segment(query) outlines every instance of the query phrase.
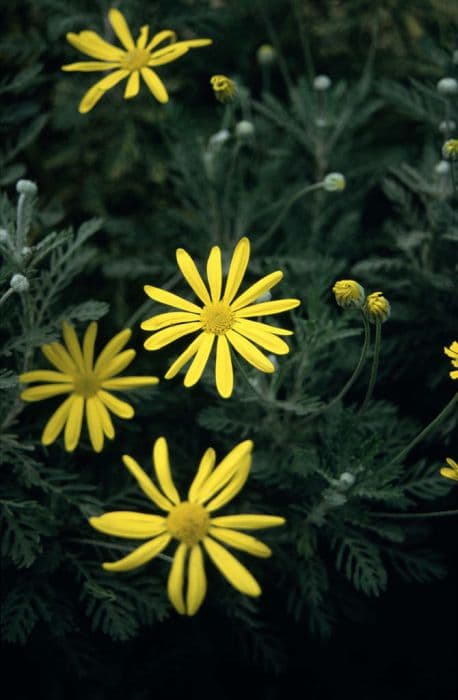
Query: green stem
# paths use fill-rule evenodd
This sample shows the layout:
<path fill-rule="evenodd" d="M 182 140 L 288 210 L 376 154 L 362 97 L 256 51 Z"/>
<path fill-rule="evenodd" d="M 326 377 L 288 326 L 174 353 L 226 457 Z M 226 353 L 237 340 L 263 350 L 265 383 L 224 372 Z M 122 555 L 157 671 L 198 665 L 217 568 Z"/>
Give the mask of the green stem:
<path fill-rule="evenodd" d="M 246 383 L 250 388 L 253 393 L 264 403 L 271 403 L 271 400 L 267 399 L 261 392 L 257 390 L 250 380 L 236 354 L 234 352 L 233 358 L 237 367 L 242 375 Z"/>
<path fill-rule="evenodd" d="M 419 442 L 436 428 L 448 414 L 457 402 L 458 400 L 458 391 L 439 414 L 402 450 L 388 463 L 391 464 L 402 462 L 403 460 L 412 449 Z"/>
<path fill-rule="evenodd" d="M 458 515 L 458 510 L 456 509 L 454 510 L 438 511 L 434 512 L 418 513 L 372 513 L 373 516 L 384 518 L 413 518 L 436 517 Z"/>
<path fill-rule="evenodd" d="M 283 208 L 265 234 L 261 236 L 256 240 L 256 244 L 259 246 L 265 243 L 275 232 L 284 219 L 293 204 L 303 196 L 322 187 L 322 181 L 308 186 L 293 194 L 288 200 Z"/>
<path fill-rule="evenodd" d="M 371 398 L 377 377 L 379 361 L 381 342 L 381 325 L 382 325 L 380 321 L 376 321 L 375 331 L 375 335 L 374 352 L 372 365 L 370 379 L 365 398 L 361 406 L 360 412 L 362 412 L 367 406 Z"/>
<path fill-rule="evenodd" d="M 364 327 L 364 340 L 357 366 L 349 379 L 341 390 L 332 400 L 310 416 L 303 422 L 307 422 L 326 411 L 333 405 L 342 399 L 352 386 L 358 377 L 365 363 L 370 342 L 370 328 L 369 323 L 364 313 L 361 311 Z"/>
<path fill-rule="evenodd" d="M 11 287 L 1 296 L 0 301 L 0 306 L 13 294 L 14 290 Z"/>

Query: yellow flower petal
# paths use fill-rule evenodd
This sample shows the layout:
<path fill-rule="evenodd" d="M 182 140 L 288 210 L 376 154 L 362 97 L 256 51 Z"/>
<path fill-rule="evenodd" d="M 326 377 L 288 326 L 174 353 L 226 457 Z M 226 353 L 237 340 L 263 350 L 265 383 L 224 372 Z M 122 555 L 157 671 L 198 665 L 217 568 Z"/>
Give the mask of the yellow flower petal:
<path fill-rule="evenodd" d="M 283 272 L 279 271 L 275 271 L 267 275 L 251 286 L 242 294 L 233 301 L 230 308 L 234 311 L 246 306 L 254 301 L 264 294 L 274 286 L 280 282 L 283 277 Z"/>
<path fill-rule="evenodd" d="M 260 346 L 269 352 L 281 355 L 289 353 L 290 349 L 286 343 L 275 335 L 264 330 L 260 330 L 255 326 L 250 325 L 251 322 L 247 319 L 240 319 L 234 323 L 233 330 Z"/>
<path fill-rule="evenodd" d="M 126 390 L 155 385 L 159 383 L 159 379 L 155 377 L 129 376 L 104 380 L 101 385 L 103 389 L 116 390 Z"/>
<path fill-rule="evenodd" d="M 61 384 L 41 385 L 25 389 L 20 395 L 20 397 L 23 401 L 34 402 L 39 401 L 62 394 L 72 392 L 74 388 L 73 384 L 67 383 L 69 384 Z"/>
<path fill-rule="evenodd" d="M 131 329 L 124 329 L 113 337 L 106 345 L 100 354 L 95 364 L 94 371 L 98 376 L 118 353 L 119 353 L 129 340 L 132 334 Z"/>
<path fill-rule="evenodd" d="M 231 330 L 226 333 L 228 339 L 235 349 L 243 358 L 257 369 L 263 372 L 270 373 L 274 372 L 275 368 L 271 361 L 252 343 L 246 338 L 232 330 Z"/>
<path fill-rule="evenodd" d="M 95 106 L 108 90 L 112 88 L 129 75 L 129 71 L 120 69 L 115 71 L 106 77 L 96 83 L 86 92 L 81 101 L 78 109 L 80 113 L 84 114 L 89 112 Z"/>
<path fill-rule="evenodd" d="M 77 336 L 74 327 L 64 321 L 63 326 L 63 336 L 69 353 L 72 359 L 79 370 L 83 373 L 85 368 L 83 356 L 80 344 Z"/>
<path fill-rule="evenodd" d="M 101 452 L 104 444 L 104 434 L 95 397 L 88 397 L 86 403 L 86 419 L 90 440 L 93 448 L 95 452 Z"/>
<path fill-rule="evenodd" d="M 210 527 L 209 531 L 209 535 L 223 542 L 227 545 L 246 552 L 254 556 L 263 557 L 267 557 L 271 556 L 272 552 L 270 548 L 260 541 L 253 537 L 233 530 L 215 527 Z"/>
<path fill-rule="evenodd" d="M 173 363 L 168 370 L 165 375 L 165 379 L 172 379 L 191 358 L 198 350 L 202 341 L 204 333 L 200 333 L 192 342 L 178 357 Z"/>
<path fill-rule="evenodd" d="M 458 370 L 454 370 L 449 373 L 449 374 L 452 379 L 458 379 Z"/>
<path fill-rule="evenodd" d="M 234 588 L 247 595 L 256 597 L 262 593 L 259 585 L 256 580 L 248 570 L 223 547 L 207 536 L 203 541 L 204 546 L 209 556 L 215 565 Z"/>
<path fill-rule="evenodd" d="M 147 86 L 153 95 L 159 102 L 163 104 L 167 103 L 169 99 L 167 91 L 164 85 L 157 74 L 149 68 L 143 67 L 140 71 L 141 75 Z"/>
<path fill-rule="evenodd" d="M 144 49 L 148 40 L 149 32 L 149 26 L 145 25 L 141 27 L 138 39 L 137 38 L 136 47 L 139 49 Z"/>
<path fill-rule="evenodd" d="M 165 290 L 149 285 L 145 285 L 144 288 L 145 293 L 153 300 L 182 310 L 200 315 L 202 311 L 200 307 L 179 296 Z"/>
<path fill-rule="evenodd" d="M 134 539 L 144 539 L 154 537 L 166 531 L 166 520 L 163 516 L 126 511 L 105 512 L 102 516 L 89 518 L 89 522 L 93 528 L 105 534 Z"/>
<path fill-rule="evenodd" d="M 164 437 L 160 437 L 155 442 L 153 450 L 153 461 L 156 475 L 160 486 L 163 492 L 172 503 L 176 504 L 180 503 L 180 498 L 177 490 L 175 486 L 171 475 L 168 448 L 167 443 Z"/>
<path fill-rule="evenodd" d="M 100 390 L 96 393 L 98 397 L 109 410 L 115 415 L 124 419 L 131 419 L 134 415 L 134 410 L 132 406 L 109 393 L 104 390 Z"/>
<path fill-rule="evenodd" d="M 83 341 L 83 355 L 85 368 L 87 372 L 92 372 L 93 366 L 94 348 L 98 327 L 96 322 L 91 322 L 86 330 Z"/>
<path fill-rule="evenodd" d="M 198 494 L 197 502 L 202 504 L 209 499 L 228 482 L 237 470 L 245 464 L 246 457 L 251 453 L 253 446 L 253 442 L 249 440 L 245 440 L 234 447 L 224 458 L 213 472 L 203 484 Z"/>
<path fill-rule="evenodd" d="M 154 331 L 173 325 L 186 322 L 199 321 L 200 315 L 187 312 L 180 311 L 178 312 L 168 312 L 154 316 L 142 322 L 140 326 L 143 330 Z"/>
<path fill-rule="evenodd" d="M 201 547 L 197 544 L 191 548 L 188 564 L 188 569 L 187 606 L 187 613 L 190 617 L 197 612 L 204 600 L 207 588 L 207 584 Z"/>
<path fill-rule="evenodd" d="M 62 372 L 74 375 L 76 371 L 76 365 L 65 348 L 58 341 L 50 344 L 46 344 L 41 347 L 42 352 L 49 361 L 52 364 Z"/>
<path fill-rule="evenodd" d="M 242 463 L 227 485 L 221 490 L 219 494 L 208 503 L 206 504 L 205 508 L 208 513 L 219 509 L 229 502 L 241 491 L 247 480 L 250 471 L 251 463 L 251 455 L 247 455 Z"/>
<path fill-rule="evenodd" d="M 145 349 L 150 351 L 157 350 L 181 338 L 202 328 L 201 321 L 197 322 L 187 323 L 174 326 L 158 331 L 147 339 L 144 343 Z"/>
<path fill-rule="evenodd" d="M 69 412 L 65 428 L 64 438 L 65 448 L 68 452 L 73 452 L 78 443 L 80 436 L 85 402 L 83 397 L 78 395 L 74 394 L 69 408 Z"/>
<path fill-rule="evenodd" d="M 73 397 L 69 396 L 56 410 L 46 424 L 42 434 L 41 440 L 42 444 L 46 446 L 52 444 L 59 436 L 65 424 L 68 417 L 70 407 L 73 401 Z"/>
<path fill-rule="evenodd" d="M 237 318 L 244 318 L 256 316 L 272 315 L 293 309 L 300 305 L 300 300 L 296 299 L 283 299 L 281 300 L 269 301 L 246 307 L 237 311 Z"/>
<path fill-rule="evenodd" d="M 453 470 L 455 469 L 450 469 L 446 467 L 444 467 L 440 469 L 440 474 L 444 477 L 458 482 L 458 471 Z"/>
<path fill-rule="evenodd" d="M 188 500 L 192 502 L 196 501 L 202 486 L 212 471 L 214 467 L 216 459 L 216 454 L 214 449 L 210 447 L 205 452 L 201 460 L 198 470 L 190 487 L 188 494 Z"/>
<path fill-rule="evenodd" d="M 182 44 L 175 44 L 171 46 L 163 48 L 153 53 L 150 60 L 148 62 L 148 66 L 155 67 L 166 64 L 178 59 L 189 51 L 189 47 Z"/>
<path fill-rule="evenodd" d="M 119 62 L 124 58 L 125 52 L 121 49 L 107 42 L 94 32 L 85 30 L 78 34 L 72 33 L 67 33 L 66 37 L 69 43 L 78 50 L 91 57 L 111 62 Z"/>
<path fill-rule="evenodd" d="M 122 13 L 117 9 L 113 8 L 109 10 L 108 17 L 109 21 L 115 33 L 121 42 L 128 51 L 135 49 L 135 45 L 130 30 Z"/>
<path fill-rule="evenodd" d="M 212 300 L 216 302 L 220 300 L 222 288 L 222 272 L 221 251 L 218 246 L 213 246 L 209 255 L 207 263 L 207 276 Z"/>
<path fill-rule="evenodd" d="M 98 378 L 101 380 L 107 380 L 112 377 L 119 374 L 132 362 L 137 352 L 133 349 L 129 349 L 124 351 L 123 351 L 110 360 L 108 363 L 104 363 L 103 368 L 100 369 L 98 373 Z"/>
<path fill-rule="evenodd" d="M 445 347 L 443 349 L 445 354 L 449 357 L 454 358 L 458 358 L 458 343 L 457 341 L 453 341 L 450 347 L 451 348 Z"/>
<path fill-rule="evenodd" d="M 235 320 L 234 327 L 236 328 L 239 324 L 243 324 L 243 326 L 252 328 L 264 333 L 283 336 L 293 335 L 293 331 L 285 329 L 270 325 L 266 323 L 250 320 L 252 319 L 239 318 L 237 313 L 235 313 Z"/>
<path fill-rule="evenodd" d="M 107 438 L 113 439 L 115 435 L 115 431 L 113 425 L 110 415 L 107 409 L 103 403 L 99 398 L 97 394 L 94 397 L 95 402 L 99 415 L 103 431 Z"/>
<path fill-rule="evenodd" d="M 120 62 L 92 61 L 85 61 L 83 62 L 78 62 L 70 64 L 67 64 L 61 67 L 61 70 L 68 72 L 79 71 L 85 72 L 104 71 L 111 70 L 119 68 Z"/>
<path fill-rule="evenodd" d="M 285 520 L 283 517 L 267 515 L 247 514 L 242 514 L 240 515 L 233 515 L 216 517 L 211 519 L 210 524 L 216 526 L 225 528 L 248 529 L 260 529 L 279 526 L 284 524 Z"/>
<path fill-rule="evenodd" d="M 73 383 L 73 374 L 64 374 L 64 373 L 46 370 L 36 370 L 19 374 L 19 381 L 22 383 L 28 383 L 40 381 L 44 382 Z"/>
<path fill-rule="evenodd" d="M 154 35 L 145 49 L 152 52 L 158 45 L 164 41 L 168 40 L 172 43 L 176 42 L 177 37 L 176 33 L 171 30 L 162 30 L 162 31 Z"/>
<path fill-rule="evenodd" d="M 134 97 L 139 93 L 140 87 L 140 74 L 138 70 L 131 73 L 127 81 L 124 96 L 125 99 L 130 99 Z"/>
<path fill-rule="evenodd" d="M 133 570 L 143 565 L 159 554 L 167 546 L 171 539 L 171 535 L 164 533 L 140 546 L 127 556 L 115 562 L 109 563 L 103 563 L 103 568 L 108 571 L 120 572 Z"/>
<path fill-rule="evenodd" d="M 210 304 L 211 300 L 207 289 L 194 262 L 189 254 L 184 249 L 180 248 L 176 252 L 177 263 L 184 277 L 194 292 L 205 305 Z"/>
<path fill-rule="evenodd" d="M 203 333 L 201 337 L 201 342 L 198 350 L 184 378 L 184 386 L 190 387 L 196 384 L 200 379 L 205 368 L 213 346 L 215 335 L 208 333 Z"/>
<path fill-rule="evenodd" d="M 176 550 L 173 560 L 168 579 L 167 590 L 169 598 L 178 613 L 184 615 L 186 611 L 183 594 L 184 578 L 184 564 L 187 551 L 187 547 L 184 543 L 180 543 Z"/>
<path fill-rule="evenodd" d="M 140 487 L 149 498 L 161 509 L 167 511 L 172 510 L 173 505 L 157 488 L 152 481 L 136 461 L 128 455 L 123 455 L 122 459 L 125 465 L 137 481 Z"/>
<path fill-rule="evenodd" d="M 217 342 L 216 357 L 215 372 L 216 386 L 219 393 L 223 398 L 228 398 L 231 396 L 233 389 L 233 371 L 231 355 L 229 345 L 225 335 L 219 335 Z"/>
<path fill-rule="evenodd" d="M 237 293 L 244 276 L 248 264 L 250 253 L 250 244 L 248 238 L 243 237 L 236 246 L 232 257 L 227 278 L 223 301 L 229 304 Z"/>

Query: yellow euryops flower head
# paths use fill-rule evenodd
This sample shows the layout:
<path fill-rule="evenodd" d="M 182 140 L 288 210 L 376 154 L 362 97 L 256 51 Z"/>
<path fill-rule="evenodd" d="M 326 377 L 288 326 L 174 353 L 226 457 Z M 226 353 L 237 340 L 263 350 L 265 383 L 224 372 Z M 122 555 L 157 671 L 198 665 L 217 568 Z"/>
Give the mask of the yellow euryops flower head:
<path fill-rule="evenodd" d="M 132 376 L 122 377 L 117 376 L 134 360 L 136 352 L 132 349 L 122 351 L 131 336 L 131 329 L 125 329 L 113 337 L 104 348 L 94 363 L 94 349 L 97 332 L 97 323 L 92 321 L 85 333 L 82 348 L 73 327 L 67 323 L 63 323 L 63 333 L 65 345 L 55 342 L 41 346 L 42 352 L 53 366 L 53 370 L 36 370 L 23 373 L 18 377 L 21 383 L 45 382 L 40 385 L 25 389 L 21 394 L 22 401 L 33 402 L 61 395 L 68 395 L 64 402 L 58 407 L 46 424 L 41 439 L 43 445 L 48 445 L 54 442 L 65 427 L 64 438 L 66 451 L 73 452 L 79 442 L 82 426 L 82 422 L 85 414 L 90 441 L 95 452 L 102 452 L 105 437 L 112 439 L 116 435 L 109 412 L 121 418 L 130 419 L 134 416 L 134 410 L 131 405 L 121 400 L 110 392 L 115 391 L 123 391 L 157 384 L 159 380 L 155 377 Z"/>
<path fill-rule="evenodd" d="M 447 356 L 451 358 L 452 366 L 458 368 L 458 341 L 453 341 L 449 347 L 444 347 L 444 352 Z M 450 377 L 453 379 L 458 379 L 458 369 L 450 371 Z"/>
<path fill-rule="evenodd" d="M 454 460 L 450 458 L 446 458 L 446 461 L 449 467 L 444 467 L 440 469 L 440 474 L 444 477 L 458 482 L 458 463 L 454 461 Z"/>
<path fill-rule="evenodd" d="M 210 80 L 215 96 L 219 101 L 224 103 L 232 100 L 236 94 L 237 90 L 236 83 L 228 77 L 224 75 L 213 75 Z"/>
<path fill-rule="evenodd" d="M 365 299 L 365 293 L 364 289 L 360 284 L 353 280 L 340 280 L 335 283 L 332 289 L 335 296 L 336 301 L 338 305 L 345 308 L 347 307 L 354 306 L 358 308 L 362 307 Z"/>
<path fill-rule="evenodd" d="M 257 61 L 260 66 L 270 66 L 275 62 L 276 58 L 276 52 L 273 46 L 269 44 L 261 44 L 258 49 L 256 53 Z"/>
<path fill-rule="evenodd" d="M 161 103 L 167 103 L 169 98 L 165 87 L 154 68 L 172 62 L 187 53 L 190 49 L 205 46 L 213 42 L 209 39 L 197 39 L 178 41 L 175 32 L 170 30 L 163 30 L 149 38 L 149 26 L 142 26 L 137 41 L 135 42 L 123 14 L 118 9 L 109 9 L 108 18 L 112 28 L 122 45 L 121 47 L 110 44 L 93 31 L 83 31 L 78 34 L 68 32 L 67 40 L 78 50 L 95 60 L 62 66 L 62 70 L 91 72 L 96 71 L 110 71 L 108 75 L 96 83 L 86 92 L 79 106 L 80 113 L 87 113 L 95 106 L 107 91 L 123 80 L 127 80 L 124 95 L 124 99 L 131 99 L 139 93 L 141 77 L 155 98 Z"/>
<path fill-rule="evenodd" d="M 255 578 L 221 543 L 259 557 L 269 557 L 272 551 L 259 540 L 240 531 L 272 527 L 284 524 L 284 518 L 270 515 L 233 515 L 213 517 L 213 513 L 231 501 L 243 487 L 248 478 L 251 465 L 252 442 L 247 440 L 235 446 L 216 467 L 216 453 L 210 446 L 203 455 L 196 475 L 189 489 L 186 500 L 182 501 L 173 481 L 170 466 L 167 442 L 163 436 L 154 443 L 153 462 L 159 488 L 132 457 L 124 455 L 122 460 L 145 494 L 165 515 L 124 511 L 109 512 L 89 520 L 92 527 L 106 534 L 147 541 L 117 562 L 103 564 L 104 569 L 115 572 L 124 572 L 140 567 L 161 553 L 173 539 L 177 542 L 167 586 L 168 597 L 179 614 L 192 616 L 198 611 L 206 595 L 207 584 L 204 563 L 204 552 L 229 582 L 243 594 L 256 597 L 260 595 L 261 589 Z"/>
<path fill-rule="evenodd" d="M 364 308 L 365 315 L 371 323 L 383 323 L 389 318 L 391 310 L 388 300 L 384 297 L 382 292 L 378 291 L 367 296 Z"/>
<path fill-rule="evenodd" d="M 274 365 L 259 348 L 280 355 L 289 353 L 289 346 L 279 336 L 292 335 L 292 331 L 252 320 L 254 318 L 280 313 L 297 307 L 301 302 L 297 299 L 283 299 L 257 303 L 260 297 L 277 284 L 284 277 L 281 271 L 272 272 L 253 284 L 241 294 L 237 295 L 249 262 L 250 246 L 248 238 L 244 237 L 236 245 L 230 264 L 224 290 L 221 251 L 217 245 L 212 248 L 206 265 L 208 284 L 207 288 L 191 256 L 181 247 L 176 252 L 177 264 L 189 285 L 200 301 L 200 305 L 149 284 L 143 288 L 151 299 L 179 310 L 154 316 L 141 323 L 142 330 L 155 331 L 144 343 L 145 349 L 154 351 L 190 334 L 198 334 L 187 348 L 173 363 L 165 375 L 166 380 L 173 378 L 192 359 L 184 379 L 184 386 L 191 387 L 200 380 L 214 345 L 216 345 L 215 379 L 218 392 L 224 399 L 231 396 L 234 383 L 231 350 L 237 352 L 249 363 L 262 372 L 271 373 L 275 371 Z"/>
<path fill-rule="evenodd" d="M 451 160 L 458 160 L 458 139 L 448 139 L 443 145 L 442 150 L 442 154 L 444 158 Z"/>

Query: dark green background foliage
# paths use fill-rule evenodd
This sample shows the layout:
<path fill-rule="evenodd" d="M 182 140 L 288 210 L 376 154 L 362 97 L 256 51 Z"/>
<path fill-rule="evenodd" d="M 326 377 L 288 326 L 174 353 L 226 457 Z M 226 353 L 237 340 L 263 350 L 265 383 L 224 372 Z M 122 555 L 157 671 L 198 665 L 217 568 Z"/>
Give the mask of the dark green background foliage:
<path fill-rule="evenodd" d="M 39 190 L 27 213 L 29 256 L 13 259 L 3 247 L 0 295 L 17 271 L 30 279 L 30 292 L 11 295 L 1 308 L 0 441 L 2 472 L 2 633 L 9 659 L 34 676 L 34 697 L 68 697 L 98 699 L 120 694 L 131 700 L 145 700 L 183 688 L 197 694 L 201 685 L 218 698 L 240 693 L 236 669 L 250 671 L 250 682 L 261 697 L 283 697 L 287 680 L 297 678 L 306 697 L 327 698 L 342 690 L 364 698 L 399 697 L 452 697 L 453 639 L 449 639 L 454 590 L 452 519 L 436 521 L 382 517 L 378 513 L 453 509 L 456 493 L 437 473 L 447 455 L 457 459 L 456 412 L 401 462 L 395 456 L 449 401 L 455 389 L 442 348 L 457 337 L 457 215 L 451 180 L 435 171 L 444 137 L 437 128 L 449 108 L 458 121 L 457 97 L 445 102 L 434 87 L 439 78 L 453 75 L 458 8 L 452 0 L 324 0 L 167 0 L 118 2 L 135 35 L 140 26 L 175 29 L 180 37 L 211 36 L 215 43 L 159 70 L 172 98 L 167 106 L 157 104 L 144 86 L 136 99 L 124 102 L 120 85 L 109 92 L 88 116 L 76 111 L 82 95 L 100 74 L 61 73 L 60 65 L 84 59 L 66 42 L 65 33 L 90 28 L 107 36 L 107 1 L 7 0 L 2 4 L 0 158 L 0 226 L 13 233 L 19 177 L 36 181 Z M 98 319 L 101 342 L 130 325 L 137 354 L 134 373 L 163 375 L 176 351 L 145 352 L 139 322 L 161 308 L 145 300 L 143 285 L 149 283 L 189 295 L 175 265 L 175 247 L 182 246 L 202 265 L 212 245 L 219 244 L 227 261 L 237 239 L 248 234 L 253 250 L 247 282 L 278 268 L 285 272 L 279 295 L 299 297 L 303 303 L 284 323 L 295 330 L 289 356 L 279 358 L 279 371 L 271 377 L 247 370 L 263 403 L 236 371 L 236 391 L 229 401 L 217 396 L 210 371 L 195 388 L 186 391 L 179 378 L 129 395 L 137 410 L 134 421 L 118 421 L 116 439 L 97 456 L 84 436 L 74 455 L 65 454 L 62 441 L 44 449 L 38 440 L 54 400 L 26 406 L 19 400 L 18 372 L 46 366 L 38 347 L 59 337 L 63 319 L 71 320 L 81 334 L 90 319 Z M 119 459 L 126 452 L 147 466 L 154 439 L 167 436 L 178 486 L 185 489 L 204 449 L 211 443 L 220 456 L 246 436 L 256 443 L 251 479 L 229 512 L 267 512 L 286 516 L 287 526 L 264 536 L 275 552 L 271 560 L 245 561 L 263 585 L 259 602 L 239 595 L 208 565 L 209 593 L 196 619 L 181 619 L 171 608 L 164 589 L 169 564 L 159 559 L 132 574 L 110 575 L 99 564 L 117 555 L 113 539 L 95 535 L 86 518 L 105 510 L 148 507 Z M 392 305 L 392 317 L 383 327 L 380 370 L 373 401 L 360 413 L 368 380 L 369 363 L 345 399 L 315 418 L 312 413 L 337 394 L 356 366 L 363 334 L 358 313 L 339 310 L 330 291 L 335 279 L 355 278 L 369 291 L 383 290 Z M 213 73 L 229 74 L 239 85 L 239 99 L 227 109 L 215 101 L 208 82 Z M 343 193 L 318 190 L 288 206 L 295 194 L 332 171 L 344 172 L 348 184 Z M 266 41 L 276 47 L 279 59 L 269 68 L 257 65 L 256 50 Z M 326 96 L 313 90 L 312 79 L 323 72 L 334 81 Z M 241 118 L 254 123 L 255 135 L 237 139 L 233 128 Z M 230 129 L 231 138 L 217 148 L 208 141 L 221 127 Z M 352 472 L 356 483 L 345 492 L 336 484 L 342 472 Z M 441 679 L 429 677 L 424 668 L 440 661 Z M 15 697 L 30 697 L 19 680 Z"/>

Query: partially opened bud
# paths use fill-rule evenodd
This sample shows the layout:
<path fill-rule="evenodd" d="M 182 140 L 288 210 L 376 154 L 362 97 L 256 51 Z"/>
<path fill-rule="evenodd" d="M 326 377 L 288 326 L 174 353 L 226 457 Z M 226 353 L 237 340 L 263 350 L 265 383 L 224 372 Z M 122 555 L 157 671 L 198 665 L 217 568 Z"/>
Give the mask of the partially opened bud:
<path fill-rule="evenodd" d="M 384 297 L 382 292 L 378 291 L 368 295 L 365 303 L 364 310 L 369 321 L 373 323 L 383 323 L 389 318 L 391 309 L 390 305 L 387 299 Z"/>
<path fill-rule="evenodd" d="M 365 293 L 364 289 L 360 284 L 353 280 L 341 280 L 336 282 L 332 289 L 335 296 L 336 301 L 338 305 L 345 308 L 347 307 L 354 306 L 359 308 L 363 305 L 365 298 Z"/>

